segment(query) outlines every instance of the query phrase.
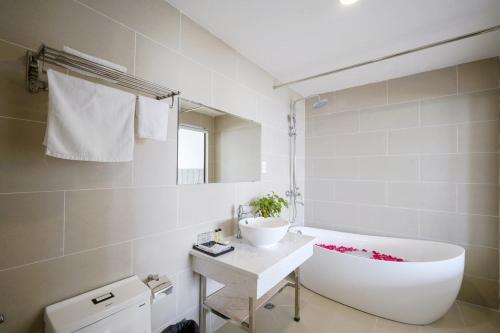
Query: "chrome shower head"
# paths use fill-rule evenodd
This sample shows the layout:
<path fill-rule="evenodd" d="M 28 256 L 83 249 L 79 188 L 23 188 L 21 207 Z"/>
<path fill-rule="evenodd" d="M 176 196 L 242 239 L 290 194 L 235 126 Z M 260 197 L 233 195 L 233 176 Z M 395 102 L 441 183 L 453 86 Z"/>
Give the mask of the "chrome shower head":
<path fill-rule="evenodd" d="M 318 101 L 314 102 L 313 104 L 313 108 L 318 109 L 326 105 L 327 103 L 328 105 L 328 99 L 325 98 L 321 99 L 318 95 Z"/>

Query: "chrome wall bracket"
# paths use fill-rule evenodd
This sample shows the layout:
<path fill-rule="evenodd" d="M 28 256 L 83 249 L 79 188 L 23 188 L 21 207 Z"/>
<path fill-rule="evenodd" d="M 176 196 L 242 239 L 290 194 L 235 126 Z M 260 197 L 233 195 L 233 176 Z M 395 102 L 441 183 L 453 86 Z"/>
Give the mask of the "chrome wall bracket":
<path fill-rule="evenodd" d="M 31 51 L 27 51 L 26 54 L 26 89 L 32 93 L 37 93 L 41 90 L 47 90 L 48 88 L 47 82 L 42 81 L 39 79 L 41 72 L 42 68 L 39 68 L 38 61 L 35 53 Z"/>

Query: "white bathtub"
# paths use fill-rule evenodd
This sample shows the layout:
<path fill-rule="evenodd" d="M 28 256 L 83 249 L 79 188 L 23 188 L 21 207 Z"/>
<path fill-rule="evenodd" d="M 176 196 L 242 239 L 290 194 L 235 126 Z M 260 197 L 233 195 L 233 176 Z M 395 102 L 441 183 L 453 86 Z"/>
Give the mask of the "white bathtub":
<path fill-rule="evenodd" d="M 356 247 L 362 249 L 375 250 L 408 260 L 408 262 L 392 262 L 375 260 L 329 250 L 315 246 L 313 256 L 301 266 L 301 281 L 305 287 L 328 298 L 369 313 L 400 322 L 412 324 L 428 324 L 440 318 L 449 310 L 456 298 L 460 288 L 464 269 L 464 255 L 465 251 L 462 247 L 450 244 L 428 241 L 361 235 L 307 227 L 295 227 L 294 231 L 300 230 L 304 234 L 317 237 L 317 243 L 324 243 Z"/>

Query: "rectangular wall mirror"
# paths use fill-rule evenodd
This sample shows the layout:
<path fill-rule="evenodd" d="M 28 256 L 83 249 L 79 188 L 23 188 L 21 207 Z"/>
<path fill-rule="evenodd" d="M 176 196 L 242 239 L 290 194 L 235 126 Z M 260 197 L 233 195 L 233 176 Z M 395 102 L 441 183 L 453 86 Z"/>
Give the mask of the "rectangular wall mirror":
<path fill-rule="evenodd" d="M 187 184 L 241 182 L 256 181 L 260 180 L 261 149 L 261 125 L 255 122 L 181 98 L 180 102 L 178 122 L 178 152 L 177 181 L 178 185 Z"/>

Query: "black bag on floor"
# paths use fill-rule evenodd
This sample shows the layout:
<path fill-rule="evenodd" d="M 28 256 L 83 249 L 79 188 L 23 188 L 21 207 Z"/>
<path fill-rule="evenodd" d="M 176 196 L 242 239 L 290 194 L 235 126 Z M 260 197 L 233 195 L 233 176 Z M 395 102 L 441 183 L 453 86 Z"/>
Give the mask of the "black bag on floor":
<path fill-rule="evenodd" d="M 199 328 L 197 323 L 193 320 L 185 320 L 185 319 L 173 325 L 168 326 L 165 330 L 162 331 L 162 333 L 199 333 Z"/>

